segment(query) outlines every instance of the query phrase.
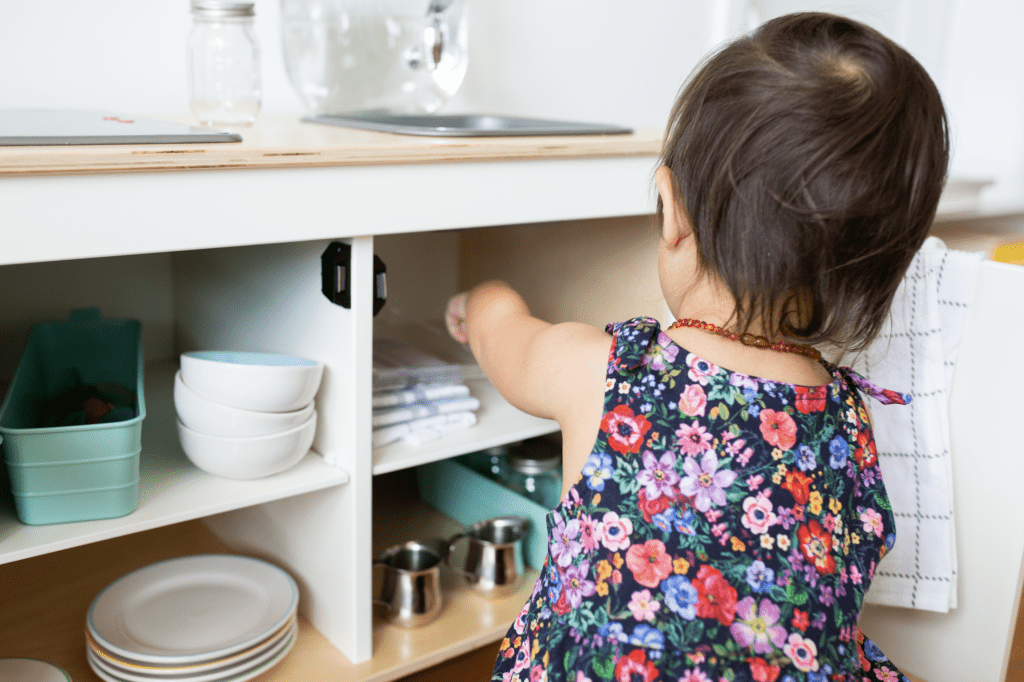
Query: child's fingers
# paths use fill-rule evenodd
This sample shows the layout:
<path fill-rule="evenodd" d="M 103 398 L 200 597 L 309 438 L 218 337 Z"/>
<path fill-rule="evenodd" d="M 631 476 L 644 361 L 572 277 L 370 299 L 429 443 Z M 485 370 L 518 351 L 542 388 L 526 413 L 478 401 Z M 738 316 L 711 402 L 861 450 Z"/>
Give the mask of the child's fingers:
<path fill-rule="evenodd" d="M 467 294 L 465 292 L 455 295 L 448 301 L 445 318 L 448 331 L 453 338 L 461 343 L 467 343 L 468 339 L 465 322 Z"/>

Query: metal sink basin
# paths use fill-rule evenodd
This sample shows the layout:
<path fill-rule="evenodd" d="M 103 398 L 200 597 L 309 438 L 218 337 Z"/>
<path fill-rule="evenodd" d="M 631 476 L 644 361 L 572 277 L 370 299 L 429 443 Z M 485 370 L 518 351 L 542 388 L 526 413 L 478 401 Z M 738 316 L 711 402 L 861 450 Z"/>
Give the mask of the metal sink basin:
<path fill-rule="evenodd" d="M 431 114 L 413 115 L 377 112 L 326 114 L 305 117 L 303 121 L 408 135 L 454 137 L 487 137 L 512 136 L 626 134 L 632 133 L 633 129 L 607 124 L 538 119 L 512 116 L 472 114 L 435 115 Z"/>

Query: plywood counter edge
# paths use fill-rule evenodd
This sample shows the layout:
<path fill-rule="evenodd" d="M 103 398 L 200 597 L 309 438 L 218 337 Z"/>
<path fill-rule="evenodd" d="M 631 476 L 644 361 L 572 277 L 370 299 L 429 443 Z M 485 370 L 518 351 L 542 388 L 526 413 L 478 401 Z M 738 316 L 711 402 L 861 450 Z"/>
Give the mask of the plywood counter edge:
<path fill-rule="evenodd" d="M 278 118 L 259 123 L 237 143 L 124 145 L 80 145 L 0 147 L 0 176 L 24 176 L 132 172 L 335 166 L 357 166 L 523 160 L 545 160 L 656 156 L 661 150 L 662 137 L 660 132 L 642 130 L 632 134 L 564 136 L 454 138 L 417 137 L 329 127 Z"/>

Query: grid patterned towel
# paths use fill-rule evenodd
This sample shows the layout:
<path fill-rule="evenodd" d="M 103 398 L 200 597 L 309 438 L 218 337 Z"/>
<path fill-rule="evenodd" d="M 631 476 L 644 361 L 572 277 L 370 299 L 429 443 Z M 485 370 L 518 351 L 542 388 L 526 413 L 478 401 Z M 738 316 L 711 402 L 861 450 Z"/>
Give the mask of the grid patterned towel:
<path fill-rule="evenodd" d="M 865 599 L 870 603 L 945 612 L 956 606 L 956 550 L 953 518 L 952 473 L 949 442 L 948 401 L 958 346 L 976 269 L 984 254 L 949 250 L 938 238 L 928 238 L 913 261 L 893 303 L 890 320 L 877 339 L 853 364 L 853 368 L 883 387 L 910 393 L 913 399 L 908 407 L 873 406 L 872 415 L 880 465 L 896 519 L 896 544 L 880 565 Z"/>

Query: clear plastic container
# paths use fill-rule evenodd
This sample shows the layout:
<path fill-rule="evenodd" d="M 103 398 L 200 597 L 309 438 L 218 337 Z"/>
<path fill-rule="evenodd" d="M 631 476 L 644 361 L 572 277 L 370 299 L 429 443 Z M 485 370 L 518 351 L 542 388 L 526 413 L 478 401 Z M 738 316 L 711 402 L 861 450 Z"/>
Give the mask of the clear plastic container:
<path fill-rule="evenodd" d="M 430 113 L 439 109 L 460 87 L 467 69 L 467 17 L 465 0 L 281 0 L 282 39 L 286 70 L 295 89 L 307 107 L 316 114 L 335 114 L 365 110 L 382 110 L 401 113 Z"/>
<path fill-rule="evenodd" d="M 192 0 L 193 27 L 187 42 L 189 95 L 191 112 L 199 124 L 214 127 L 243 127 L 253 124 L 260 110 L 261 104 L 260 56 L 258 41 L 253 29 L 254 7 L 253 2 L 233 2 L 218 0 Z"/>

